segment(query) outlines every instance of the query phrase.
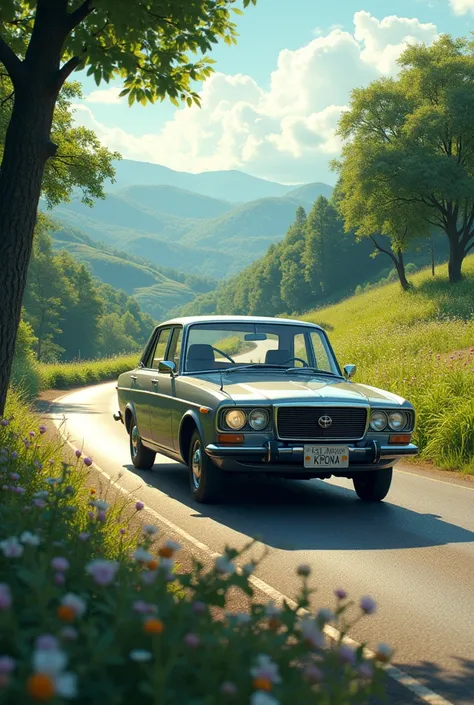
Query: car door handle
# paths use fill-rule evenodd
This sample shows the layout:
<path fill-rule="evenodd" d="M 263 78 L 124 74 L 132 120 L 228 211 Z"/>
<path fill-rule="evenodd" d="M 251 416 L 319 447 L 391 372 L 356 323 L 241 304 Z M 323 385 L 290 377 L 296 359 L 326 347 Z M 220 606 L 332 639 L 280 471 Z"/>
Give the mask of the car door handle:
<path fill-rule="evenodd" d="M 133 375 L 130 375 L 130 379 L 134 381 L 138 380 L 137 379 L 137 376 Z"/>
<path fill-rule="evenodd" d="M 152 384 L 154 384 L 155 385 L 159 383 L 159 379 L 153 379 L 151 380 Z"/>

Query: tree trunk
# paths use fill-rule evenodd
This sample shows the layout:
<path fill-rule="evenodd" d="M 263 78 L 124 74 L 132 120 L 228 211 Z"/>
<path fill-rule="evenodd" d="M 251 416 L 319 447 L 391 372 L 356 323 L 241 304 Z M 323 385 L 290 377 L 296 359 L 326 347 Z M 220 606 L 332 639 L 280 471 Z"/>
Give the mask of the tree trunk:
<path fill-rule="evenodd" d="M 400 250 L 394 259 L 395 264 L 397 272 L 401 286 L 404 291 L 408 291 L 410 289 L 410 285 L 406 277 L 405 264 L 403 254 Z"/>
<path fill-rule="evenodd" d="M 52 91 L 25 77 L 20 86 L 15 86 L 15 102 L 6 136 L 3 159 L 0 170 L 0 287 L 2 298 L 0 309 L 0 416 L 3 415 L 11 370 L 31 250 L 44 169 L 47 158 L 54 153 L 54 145 L 49 141 L 56 95 Z"/>
<path fill-rule="evenodd" d="M 459 242 L 457 230 L 455 227 L 453 232 L 448 233 L 450 254 L 449 255 L 448 269 L 449 281 L 451 283 L 455 283 L 460 281 L 463 279 L 462 268 L 463 261 L 465 254 L 463 246 Z"/>

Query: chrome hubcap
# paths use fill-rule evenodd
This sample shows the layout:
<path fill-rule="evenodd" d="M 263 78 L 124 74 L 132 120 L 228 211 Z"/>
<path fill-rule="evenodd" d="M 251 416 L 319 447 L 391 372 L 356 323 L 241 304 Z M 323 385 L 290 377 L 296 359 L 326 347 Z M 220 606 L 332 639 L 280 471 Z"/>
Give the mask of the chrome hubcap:
<path fill-rule="evenodd" d="M 195 443 L 192 459 L 192 468 L 193 482 L 195 489 L 198 489 L 201 481 L 202 466 L 201 449 L 199 441 Z"/>
<path fill-rule="evenodd" d="M 138 451 L 139 434 L 136 426 L 133 426 L 130 437 L 131 439 L 131 449 L 132 457 L 135 457 L 137 455 Z"/>

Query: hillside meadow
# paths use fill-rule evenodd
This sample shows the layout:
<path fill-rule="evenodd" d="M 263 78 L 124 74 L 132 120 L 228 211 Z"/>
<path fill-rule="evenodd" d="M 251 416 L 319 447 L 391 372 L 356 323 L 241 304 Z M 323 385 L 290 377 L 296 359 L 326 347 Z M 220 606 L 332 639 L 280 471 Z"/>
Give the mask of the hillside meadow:
<path fill-rule="evenodd" d="M 414 288 L 406 293 L 395 283 L 372 289 L 330 307 L 313 311 L 302 317 L 320 325 L 327 330 L 341 365 L 352 363 L 357 365 L 356 379 L 360 382 L 389 390 L 409 399 L 415 407 L 417 414 L 415 441 L 420 447 L 421 457 L 441 468 L 474 474 L 474 254 L 466 259 L 464 267 L 465 278 L 460 284 L 450 285 L 447 279 L 447 266 L 440 266 L 434 279 L 428 270 L 410 277 Z"/>

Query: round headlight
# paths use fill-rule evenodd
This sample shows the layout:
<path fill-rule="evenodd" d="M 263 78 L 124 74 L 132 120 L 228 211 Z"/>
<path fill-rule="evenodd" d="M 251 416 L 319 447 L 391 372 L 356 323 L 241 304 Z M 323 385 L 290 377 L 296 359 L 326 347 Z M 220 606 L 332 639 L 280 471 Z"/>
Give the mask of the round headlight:
<path fill-rule="evenodd" d="M 233 409 L 226 412 L 225 417 L 225 421 L 228 427 L 234 430 L 238 430 L 242 429 L 245 425 L 247 420 L 246 414 L 241 410 L 237 409 Z"/>
<path fill-rule="evenodd" d="M 392 430 L 397 431 L 401 430 L 405 427 L 407 423 L 407 419 L 405 413 L 398 411 L 389 413 L 388 420 L 389 425 Z"/>
<path fill-rule="evenodd" d="M 262 430 L 268 425 L 269 419 L 269 415 L 267 411 L 260 409 L 256 409 L 249 414 L 249 423 L 253 430 Z"/>
<path fill-rule="evenodd" d="M 382 431 L 386 428 L 387 424 L 387 415 L 382 411 L 375 411 L 371 413 L 370 423 L 370 427 L 375 431 Z"/>

